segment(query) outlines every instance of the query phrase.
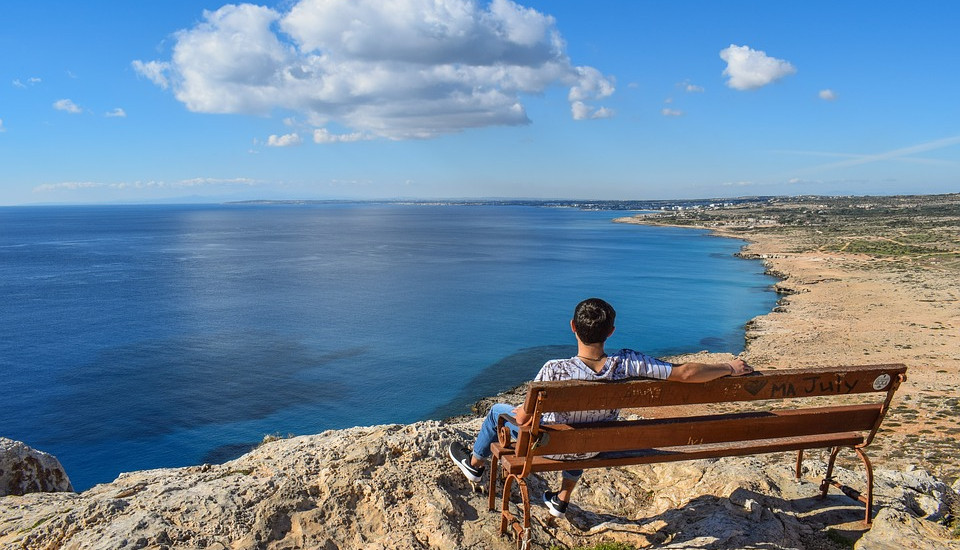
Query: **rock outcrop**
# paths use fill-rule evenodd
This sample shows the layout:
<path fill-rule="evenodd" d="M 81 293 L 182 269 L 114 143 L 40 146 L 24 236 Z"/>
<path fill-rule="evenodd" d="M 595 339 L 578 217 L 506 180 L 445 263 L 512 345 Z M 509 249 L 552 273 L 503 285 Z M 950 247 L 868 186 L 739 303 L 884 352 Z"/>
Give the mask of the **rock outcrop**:
<path fill-rule="evenodd" d="M 73 491 L 70 481 L 58 459 L 50 454 L 33 449 L 21 442 L 6 438 L 0 437 L 0 497 L 7 495 L 23 495 L 28 493 L 39 492 Z"/>
<path fill-rule="evenodd" d="M 511 539 L 498 537 L 499 515 L 486 509 L 486 495 L 476 493 L 447 459 L 445 444 L 454 439 L 468 440 L 480 425 L 477 419 L 464 422 L 361 427 L 270 442 L 227 464 L 128 473 L 82 493 L 40 493 L 0 498 L 0 548 L 55 549 L 122 548 L 405 549 L 514 549 Z M 592 545 L 602 541 L 621 541 L 636 547 L 726 549 L 838 549 L 854 543 L 859 550 L 895 548 L 960 548 L 942 523 L 955 490 L 921 471 L 877 471 L 876 498 L 879 513 L 871 530 L 864 531 L 862 505 L 833 490 L 825 500 L 818 499 L 818 478 L 826 467 L 815 453 L 809 453 L 803 482 L 794 481 L 792 457 L 785 454 L 587 471 L 565 519 L 555 520 L 536 502 L 544 489 L 560 482 L 554 474 L 530 480 L 534 516 L 533 547 Z M 863 472 L 838 468 L 840 480 L 855 487 L 863 484 Z"/>

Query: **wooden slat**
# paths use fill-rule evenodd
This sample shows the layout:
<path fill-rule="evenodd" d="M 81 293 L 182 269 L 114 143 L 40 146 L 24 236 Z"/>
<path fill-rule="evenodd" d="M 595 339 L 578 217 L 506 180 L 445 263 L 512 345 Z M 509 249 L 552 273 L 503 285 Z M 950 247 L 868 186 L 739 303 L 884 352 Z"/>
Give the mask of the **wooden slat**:
<path fill-rule="evenodd" d="M 534 457 L 532 461 L 532 472 L 539 472 L 606 467 L 611 467 L 725 457 L 726 456 L 738 456 L 834 447 L 849 447 L 862 444 L 864 440 L 863 434 L 853 432 L 836 434 L 789 438 L 782 438 L 744 442 L 732 444 L 719 444 L 677 447 L 653 448 L 629 457 L 610 458 L 601 456 L 589 459 L 572 461 L 556 460 L 541 456 Z M 495 444 L 501 466 L 510 473 L 519 474 L 523 470 L 524 458 L 515 456 L 508 450 L 501 449 Z"/>
<path fill-rule="evenodd" d="M 627 451 L 651 447 L 668 447 L 732 442 L 787 437 L 799 437 L 820 434 L 871 430 L 882 410 L 882 404 L 867 404 L 790 410 L 615 422 L 572 426 L 561 424 L 546 425 L 542 427 L 545 437 L 533 453 L 539 455 L 609 451 Z"/>
<path fill-rule="evenodd" d="M 591 382 L 575 381 L 531 383 L 524 407 L 529 412 L 533 412 L 537 399 L 541 397 L 541 412 L 555 411 L 559 412 L 585 410 L 634 408 L 748 401 L 846 395 L 886 391 L 899 383 L 899 375 L 905 373 L 906 367 L 900 364 L 796 369 L 758 372 L 744 377 L 725 377 L 705 383 L 684 383 L 645 379 L 635 379 L 613 382 Z"/>

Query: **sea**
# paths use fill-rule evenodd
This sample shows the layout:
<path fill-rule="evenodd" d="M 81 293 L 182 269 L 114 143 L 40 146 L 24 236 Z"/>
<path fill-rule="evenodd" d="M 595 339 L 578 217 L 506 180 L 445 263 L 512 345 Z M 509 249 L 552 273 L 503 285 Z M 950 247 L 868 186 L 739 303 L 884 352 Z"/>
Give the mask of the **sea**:
<path fill-rule="evenodd" d="M 576 354 L 569 323 L 576 302 L 595 295 L 612 303 L 619 314 L 607 349 L 627 347 L 658 356 L 704 350 L 737 354 L 743 350 L 745 322 L 774 308 L 773 281 L 760 263 L 734 257 L 744 242 L 711 236 L 701 230 L 612 223 L 626 212 L 537 206 L 370 203 L 0 207 L 0 434 L 57 456 L 78 491 L 115 479 L 120 472 L 222 462 L 243 454 L 268 435 L 301 435 L 354 426 L 412 422 L 469 414 L 469 404 L 533 378 L 545 360 Z"/>

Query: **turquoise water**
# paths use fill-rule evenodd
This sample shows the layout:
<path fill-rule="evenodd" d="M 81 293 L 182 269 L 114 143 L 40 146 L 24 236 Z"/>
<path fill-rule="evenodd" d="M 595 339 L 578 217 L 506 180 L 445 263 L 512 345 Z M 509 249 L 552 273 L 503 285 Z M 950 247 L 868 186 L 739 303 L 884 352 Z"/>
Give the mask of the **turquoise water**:
<path fill-rule="evenodd" d="M 611 223 L 621 212 L 513 206 L 362 204 L 61 207 L 0 208 L 0 434 L 59 456 L 78 491 L 111 479 L 123 471 L 220 461 L 235 457 L 268 434 L 306 434 L 334 428 L 445 417 L 465 412 L 469 403 L 532 378 L 546 359 L 574 354 L 568 322 L 575 303 L 595 295 L 610 301 L 619 313 L 611 347 L 629 347 L 657 355 L 703 350 L 741 352 L 744 322 L 771 309 L 776 299 L 760 263 L 733 257 L 743 242 L 711 237 L 701 231 Z"/>

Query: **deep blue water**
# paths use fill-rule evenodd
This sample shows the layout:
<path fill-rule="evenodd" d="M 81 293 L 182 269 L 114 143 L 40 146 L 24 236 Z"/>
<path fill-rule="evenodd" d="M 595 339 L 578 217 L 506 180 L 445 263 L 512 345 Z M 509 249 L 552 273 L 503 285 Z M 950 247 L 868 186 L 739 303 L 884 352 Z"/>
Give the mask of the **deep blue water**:
<path fill-rule="evenodd" d="M 617 329 L 608 347 L 630 347 L 656 355 L 703 350 L 741 352 L 744 322 L 771 309 L 776 298 L 759 263 L 733 257 L 743 242 L 711 237 L 701 231 L 611 223 L 621 213 L 513 206 L 431 206 L 386 204 L 49 207 L 0 208 L 0 434 L 58 456 L 78 491 L 114 479 L 119 472 L 232 459 L 268 434 L 307 434 L 335 428 L 445 417 L 466 412 L 469 403 L 532 378 L 546 359 L 575 353 L 568 322 L 576 302 L 596 295 L 610 301 L 618 311 Z"/>

